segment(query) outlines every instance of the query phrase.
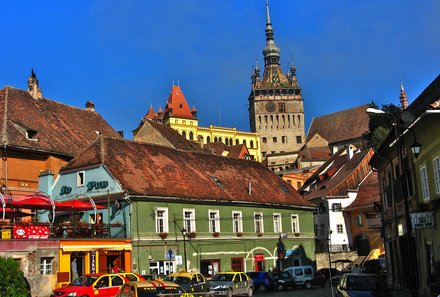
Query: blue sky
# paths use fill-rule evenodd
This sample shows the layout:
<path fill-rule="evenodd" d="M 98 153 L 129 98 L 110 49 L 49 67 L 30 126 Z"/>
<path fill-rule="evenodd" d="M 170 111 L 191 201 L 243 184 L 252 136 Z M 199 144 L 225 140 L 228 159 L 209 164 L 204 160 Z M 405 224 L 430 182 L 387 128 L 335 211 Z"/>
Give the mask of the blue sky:
<path fill-rule="evenodd" d="M 264 65 L 262 51 L 265 45 L 265 0 L 139 0 L 125 1 L 107 0 L 43 1 L 5 0 L 0 2 L 0 68 L 0 87 L 8 85 L 27 90 L 27 80 L 32 67 L 36 71 L 44 97 L 82 108 L 87 100 L 93 101 L 98 112 L 117 130 L 124 130 L 126 138 L 131 139 L 132 133 L 150 106 L 163 108 L 174 80 L 179 82 L 189 104 L 197 107 L 200 125 L 219 125 L 249 131 L 248 100 L 252 67 L 257 60 L 260 67 Z M 297 76 L 303 91 L 307 128 L 312 118 L 374 101 L 379 104 L 398 103 L 400 79 L 402 80 L 410 101 L 414 100 L 440 72 L 440 26 L 437 19 L 440 14 L 440 0 L 405 1 L 391 0 L 348 1 L 340 0 L 328 1 L 270 0 L 270 9 L 276 44 L 281 50 L 281 63 L 285 72 L 292 58 L 297 70 Z"/>

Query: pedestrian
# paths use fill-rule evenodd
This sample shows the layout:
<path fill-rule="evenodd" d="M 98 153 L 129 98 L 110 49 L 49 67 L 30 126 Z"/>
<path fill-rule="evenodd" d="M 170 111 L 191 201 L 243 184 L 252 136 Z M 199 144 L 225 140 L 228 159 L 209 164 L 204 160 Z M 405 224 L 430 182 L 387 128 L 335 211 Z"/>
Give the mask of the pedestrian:
<path fill-rule="evenodd" d="M 71 263 L 71 268 L 72 280 L 76 280 L 74 279 L 78 278 L 77 261 L 77 260 L 78 259 L 74 258 Z"/>
<path fill-rule="evenodd" d="M 113 264 L 112 267 L 113 265 L 112 270 L 112 272 L 115 273 L 119 273 L 120 272 L 120 268 L 114 263 L 116 262 L 111 263 Z"/>

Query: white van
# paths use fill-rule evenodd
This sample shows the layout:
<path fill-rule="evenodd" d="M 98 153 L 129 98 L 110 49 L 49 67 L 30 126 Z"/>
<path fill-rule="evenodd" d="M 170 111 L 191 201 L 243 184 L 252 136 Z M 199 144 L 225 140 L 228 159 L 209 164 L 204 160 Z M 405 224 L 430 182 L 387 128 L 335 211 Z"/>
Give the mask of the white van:
<path fill-rule="evenodd" d="M 308 289 L 312 287 L 312 281 L 314 277 L 314 270 L 312 266 L 291 266 L 286 268 L 283 270 L 289 272 L 294 276 L 296 284 L 299 286 L 302 286 Z"/>

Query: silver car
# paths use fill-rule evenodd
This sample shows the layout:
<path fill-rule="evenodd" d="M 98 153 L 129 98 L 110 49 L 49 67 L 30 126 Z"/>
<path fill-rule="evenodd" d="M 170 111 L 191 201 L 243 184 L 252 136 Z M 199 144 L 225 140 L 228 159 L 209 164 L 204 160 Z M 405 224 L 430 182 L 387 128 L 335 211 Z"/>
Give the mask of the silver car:
<path fill-rule="evenodd" d="M 213 277 L 209 282 L 209 286 L 210 292 L 218 294 L 226 295 L 228 297 L 239 295 L 243 295 L 248 297 L 252 296 L 253 292 L 253 280 L 250 278 L 243 272 L 220 272 Z"/>

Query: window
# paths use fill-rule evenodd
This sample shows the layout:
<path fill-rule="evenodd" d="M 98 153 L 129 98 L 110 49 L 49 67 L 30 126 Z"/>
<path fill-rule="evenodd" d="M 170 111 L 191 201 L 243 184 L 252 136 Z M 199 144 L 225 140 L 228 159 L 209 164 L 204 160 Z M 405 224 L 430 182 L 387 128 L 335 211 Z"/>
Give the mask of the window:
<path fill-rule="evenodd" d="M 219 211 L 217 210 L 209 210 L 209 231 L 212 233 L 216 232 L 220 232 L 220 226 Z"/>
<path fill-rule="evenodd" d="M 326 224 L 322 223 L 320 225 L 320 234 L 321 236 L 325 235 L 325 229 L 326 231 L 325 225 Z"/>
<path fill-rule="evenodd" d="M 83 171 L 77 173 L 77 186 L 80 187 L 85 185 L 85 172 Z"/>
<path fill-rule="evenodd" d="M 282 136 L 282 143 L 287 143 L 287 136 Z"/>
<path fill-rule="evenodd" d="M 254 148 L 254 143 L 251 139 L 250 144 L 250 148 Z"/>
<path fill-rule="evenodd" d="M 301 136 L 296 136 L 296 142 L 298 143 L 302 143 L 302 139 Z"/>
<path fill-rule="evenodd" d="M 182 136 L 186 138 L 186 131 L 182 131 Z"/>
<path fill-rule="evenodd" d="M 247 146 L 246 140 L 243 140 L 243 145 Z"/>
<path fill-rule="evenodd" d="M 234 212 L 232 213 L 233 219 L 233 232 L 236 233 L 241 233 L 243 232 L 242 227 L 242 213 L 240 212 Z"/>
<path fill-rule="evenodd" d="M 29 140 L 37 140 L 37 131 L 33 130 L 26 130 L 26 138 Z"/>
<path fill-rule="evenodd" d="M 284 113 L 285 111 L 285 103 L 282 102 L 278 104 L 279 111 L 280 113 Z"/>
<path fill-rule="evenodd" d="M 184 224 L 184 228 L 186 229 L 187 233 L 191 233 L 196 231 L 195 224 L 195 210 L 193 209 L 185 209 L 183 210 Z"/>
<path fill-rule="evenodd" d="M 278 214 L 273 214 L 274 233 L 281 233 L 282 231 L 281 214 L 277 213 Z"/>
<path fill-rule="evenodd" d="M 265 158 L 266 156 L 266 152 L 262 152 L 262 157 Z"/>
<path fill-rule="evenodd" d="M 273 142 L 276 143 L 277 141 L 277 137 L 273 137 Z"/>
<path fill-rule="evenodd" d="M 342 210 L 342 204 L 340 203 L 333 203 L 332 206 L 332 211 L 335 212 L 341 212 Z"/>
<path fill-rule="evenodd" d="M 343 230 L 343 225 L 342 224 L 338 224 L 336 225 L 337 229 L 337 233 L 339 234 L 343 234 L 344 233 Z"/>
<path fill-rule="evenodd" d="M 362 215 L 357 215 L 355 218 L 355 225 L 358 226 L 363 226 L 362 219 Z"/>
<path fill-rule="evenodd" d="M 243 258 L 239 257 L 241 258 L 231 258 L 231 267 L 232 271 L 237 271 L 239 272 L 244 270 L 243 262 Z"/>
<path fill-rule="evenodd" d="M 190 131 L 189 135 L 189 139 L 192 140 L 194 139 L 194 135 L 192 131 Z"/>
<path fill-rule="evenodd" d="M 168 209 L 166 208 L 156 208 L 155 213 L 156 229 L 156 233 L 167 233 L 168 231 Z"/>
<path fill-rule="evenodd" d="M 422 196 L 425 200 L 428 199 L 429 199 L 429 195 L 428 180 L 426 167 L 421 167 L 420 172 L 421 184 L 422 192 Z"/>
<path fill-rule="evenodd" d="M 255 231 L 258 235 L 259 234 L 264 232 L 263 227 L 263 217 L 262 213 L 254 213 L 254 221 Z"/>
<path fill-rule="evenodd" d="M 291 223 L 292 229 L 292 233 L 298 233 L 300 232 L 299 225 L 299 216 L 296 214 L 292 214 L 291 217 Z"/>
<path fill-rule="evenodd" d="M 262 137 L 262 141 L 263 143 L 267 143 L 267 138 L 266 137 Z"/>
<path fill-rule="evenodd" d="M 52 274 L 52 262 L 54 258 L 52 257 L 41 257 L 40 260 L 40 274 L 45 275 Z"/>
<path fill-rule="evenodd" d="M 300 189 L 302 185 L 300 181 L 297 181 L 297 190 L 299 190 Z"/>
<path fill-rule="evenodd" d="M 211 140 L 210 136 L 207 136 L 207 143 L 210 143 L 211 141 Z"/>
<path fill-rule="evenodd" d="M 440 192 L 440 157 L 436 157 L 433 162 L 434 168 L 434 175 L 435 181 L 436 193 L 439 194 Z"/>
<path fill-rule="evenodd" d="M 318 234 L 318 225 L 316 224 L 314 224 L 314 233 L 316 237 Z"/>

